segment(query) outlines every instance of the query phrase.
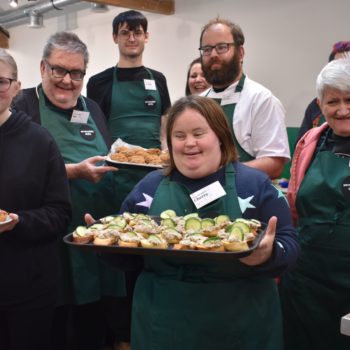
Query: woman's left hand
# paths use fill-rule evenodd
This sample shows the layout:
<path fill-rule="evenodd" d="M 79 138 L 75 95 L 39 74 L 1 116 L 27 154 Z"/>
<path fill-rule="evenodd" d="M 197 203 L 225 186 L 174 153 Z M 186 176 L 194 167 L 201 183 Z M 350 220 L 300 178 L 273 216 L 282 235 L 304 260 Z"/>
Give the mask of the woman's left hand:
<path fill-rule="evenodd" d="M 276 232 L 277 218 L 274 216 L 269 220 L 265 235 L 261 241 L 259 245 L 253 252 L 253 253 L 248 256 L 239 260 L 243 263 L 250 266 L 254 266 L 262 264 L 268 260 L 271 256 Z"/>

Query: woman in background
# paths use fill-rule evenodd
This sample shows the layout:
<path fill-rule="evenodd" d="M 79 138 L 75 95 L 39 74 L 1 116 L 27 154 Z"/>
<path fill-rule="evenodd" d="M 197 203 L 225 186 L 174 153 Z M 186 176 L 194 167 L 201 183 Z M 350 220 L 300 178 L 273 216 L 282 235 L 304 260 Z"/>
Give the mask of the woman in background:
<path fill-rule="evenodd" d="M 188 69 L 187 74 L 186 87 L 185 92 L 186 96 L 193 94 L 197 95 L 200 94 L 206 90 L 210 87 L 210 85 L 206 80 L 203 73 L 202 68 L 201 60 L 200 58 L 196 58 L 196 59 L 192 61 Z"/>

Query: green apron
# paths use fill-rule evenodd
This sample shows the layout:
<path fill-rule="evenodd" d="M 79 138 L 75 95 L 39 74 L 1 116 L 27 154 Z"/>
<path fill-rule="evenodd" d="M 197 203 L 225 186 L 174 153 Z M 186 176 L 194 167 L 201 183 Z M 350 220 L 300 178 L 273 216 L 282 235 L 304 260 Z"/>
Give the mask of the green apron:
<path fill-rule="evenodd" d="M 350 200 L 349 191 L 343 188 L 343 183 L 349 184 L 350 180 L 349 158 L 341 158 L 329 151 L 324 151 L 317 154 L 299 189 L 296 204 L 300 219 L 299 238 L 302 252 L 296 268 L 283 278 L 280 289 L 285 322 L 285 329 L 286 349 L 325 350 L 333 349 L 340 350 L 350 350 L 350 337 L 340 334 L 340 321 L 342 316 L 350 312 Z M 345 196 L 343 190 L 348 192 Z"/>
<path fill-rule="evenodd" d="M 121 138 L 125 142 L 147 148 L 160 148 L 161 103 L 160 96 L 158 90 L 145 90 L 144 81 L 117 81 L 117 68 L 115 68 L 113 76 L 111 111 L 108 121 L 108 128 L 113 139 Z M 115 206 L 119 209 L 124 199 L 138 182 L 151 170 L 140 169 L 120 169 L 115 175 L 115 184 L 117 192 Z M 149 75 L 149 79 L 153 81 L 153 74 L 147 69 Z"/>
<path fill-rule="evenodd" d="M 282 350 L 282 336 L 278 294 L 275 282 L 271 279 L 254 276 L 253 269 L 234 259 L 228 263 L 207 262 L 176 258 L 145 257 L 145 267 L 138 279 L 134 295 L 132 322 L 132 350 L 199 350 L 214 349 L 227 350 L 249 349 Z M 182 185 L 165 178 L 158 187 L 149 213 L 157 216 L 165 209 L 173 209 L 180 215 L 197 211 L 202 218 L 210 215 L 227 214 L 234 218 L 241 217 L 241 212 L 236 193 L 234 168 L 231 164 L 226 167 L 226 195 L 198 210 L 194 206 L 189 196 L 189 190 Z"/>
<path fill-rule="evenodd" d="M 255 159 L 255 158 L 243 149 L 237 140 L 237 139 L 234 132 L 233 126 L 233 122 L 234 114 L 236 106 L 237 103 L 228 104 L 224 105 L 221 105 L 221 99 L 217 99 L 215 98 L 212 100 L 214 100 L 220 105 L 224 112 L 227 118 L 233 138 L 234 143 L 239 154 L 239 158 L 240 162 L 246 162 Z M 243 73 L 235 89 L 235 93 L 240 93 L 243 89 L 246 76 Z"/>
<path fill-rule="evenodd" d="M 61 250 L 63 269 L 64 287 L 62 303 L 72 303 L 83 304 L 99 300 L 102 295 L 118 296 L 125 295 L 124 274 L 97 257 L 96 253 L 83 251 L 72 248 L 68 248 L 62 244 Z M 42 89 L 39 88 L 39 102 L 41 125 L 48 129 L 55 139 L 66 164 L 79 162 L 89 157 L 107 154 L 107 147 L 93 119 L 89 116 L 87 124 L 70 123 L 70 117 L 54 107 L 46 104 Z M 73 210 L 72 219 L 68 232 L 72 232 L 77 225 L 85 225 L 84 214 L 88 212 L 97 218 L 116 213 L 117 209 L 113 205 L 114 190 L 112 173 L 107 173 L 96 185 L 86 180 L 69 180 Z M 88 112 L 84 99 L 80 97 L 84 110 Z M 96 138 L 88 137 L 92 129 Z"/>

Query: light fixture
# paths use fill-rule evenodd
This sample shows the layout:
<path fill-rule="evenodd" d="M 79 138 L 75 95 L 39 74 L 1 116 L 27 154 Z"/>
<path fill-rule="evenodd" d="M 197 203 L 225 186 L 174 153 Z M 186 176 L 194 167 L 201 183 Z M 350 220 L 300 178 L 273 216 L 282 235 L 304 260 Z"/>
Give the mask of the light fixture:
<path fill-rule="evenodd" d="M 91 11 L 98 13 L 103 13 L 109 11 L 108 6 L 104 5 L 106 4 L 96 3 L 91 3 Z"/>
<path fill-rule="evenodd" d="M 30 28 L 39 28 L 43 27 L 43 15 L 38 13 L 34 11 L 31 11 L 29 15 L 30 22 L 28 26 Z"/>
<path fill-rule="evenodd" d="M 19 7 L 18 6 L 18 0 L 10 0 L 9 3 L 10 7 L 15 8 Z"/>

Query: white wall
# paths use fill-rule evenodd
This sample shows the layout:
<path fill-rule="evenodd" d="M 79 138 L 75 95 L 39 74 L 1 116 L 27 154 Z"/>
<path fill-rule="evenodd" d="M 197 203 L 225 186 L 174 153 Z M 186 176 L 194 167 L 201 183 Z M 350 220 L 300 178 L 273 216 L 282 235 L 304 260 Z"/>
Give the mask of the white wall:
<path fill-rule="evenodd" d="M 209 20 L 218 15 L 238 23 L 242 28 L 246 38 L 245 72 L 253 79 L 270 88 L 283 103 L 287 111 L 287 126 L 299 126 L 306 106 L 315 94 L 314 84 L 317 74 L 326 63 L 333 43 L 340 40 L 350 40 L 350 22 L 348 16 L 350 8 L 349 0 L 320 1 L 316 0 L 175 0 L 176 7 L 174 15 L 168 16 L 144 12 L 149 21 L 150 40 L 146 47 L 144 58 L 145 65 L 163 72 L 167 79 L 172 102 L 184 94 L 186 70 L 190 61 L 198 56 L 199 38 L 202 26 Z M 40 81 L 39 64 L 43 47 L 48 36 L 58 30 L 73 30 L 87 44 L 90 54 L 90 61 L 85 82 L 92 75 L 106 68 L 116 64 L 118 50 L 112 40 L 112 19 L 125 8 L 109 7 L 110 11 L 105 13 L 92 13 L 89 9 L 50 19 L 44 18 L 45 29 L 29 29 L 26 25 L 10 28 L 10 51 L 14 56 L 19 66 L 19 74 L 24 88 L 36 85 Z"/>

